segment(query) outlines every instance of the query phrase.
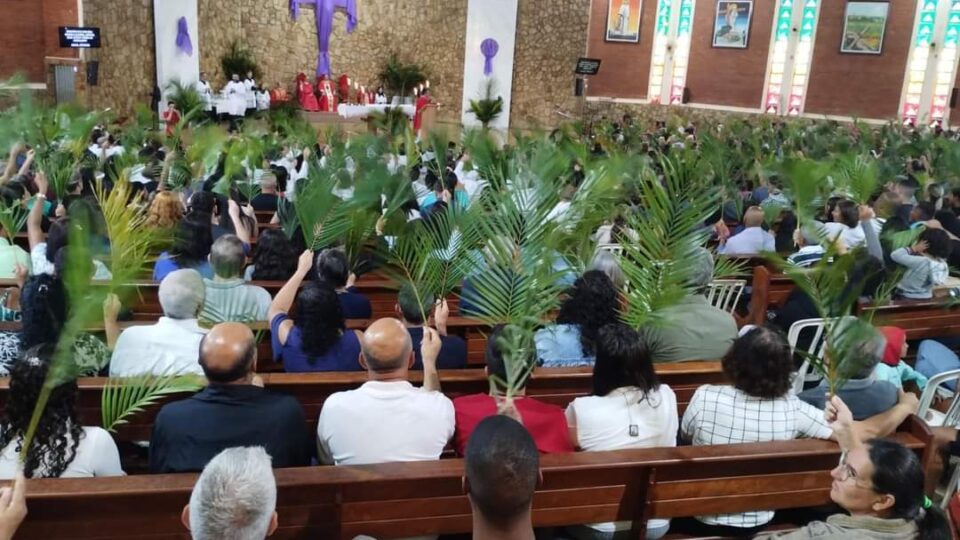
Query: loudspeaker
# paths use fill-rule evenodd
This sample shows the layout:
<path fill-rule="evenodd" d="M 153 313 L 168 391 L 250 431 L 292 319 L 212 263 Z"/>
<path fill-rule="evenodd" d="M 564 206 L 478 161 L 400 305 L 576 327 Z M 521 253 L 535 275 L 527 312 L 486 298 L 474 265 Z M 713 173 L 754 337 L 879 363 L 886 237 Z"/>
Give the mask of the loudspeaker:
<path fill-rule="evenodd" d="M 584 94 L 585 80 L 581 78 L 577 78 L 575 81 L 575 97 L 582 97 Z"/>
<path fill-rule="evenodd" d="M 685 87 L 683 91 L 682 98 L 682 104 L 686 104 L 690 102 L 690 92 L 689 87 Z"/>
<path fill-rule="evenodd" d="M 960 89 L 956 88 L 955 87 L 952 91 L 949 106 L 951 109 L 956 107 L 957 106 L 958 96 L 958 92 L 960 92 Z"/>
<path fill-rule="evenodd" d="M 86 64 L 86 79 L 87 85 L 92 86 L 98 86 L 98 81 L 99 61 L 91 61 Z"/>

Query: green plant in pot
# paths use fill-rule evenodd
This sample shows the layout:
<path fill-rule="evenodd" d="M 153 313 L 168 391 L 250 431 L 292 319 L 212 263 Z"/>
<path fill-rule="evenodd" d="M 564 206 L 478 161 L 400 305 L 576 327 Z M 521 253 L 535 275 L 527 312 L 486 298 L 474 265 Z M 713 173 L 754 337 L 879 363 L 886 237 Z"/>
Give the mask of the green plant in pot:
<path fill-rule="evenodd" d="M 483 83 L 483 91 L 480 98 L 470 100 L 467 112 L 472 113 L 481 124 L 484 130 L 488 129 L 490 123 L 494 121 L 502 113 L 504 105 L 504 100 L 498 93 L 496 83 L 494 79 L 490 78 Z"/>
<path fill-rule="evenodd" d="M 395 52 L 387 60 L 381 70 L 379 77 L 385 87 L 396 96 L 400 96 L 401 100 L 408 103 L 412 101 L 410 95 L 414 87 L 423 82 L 426 78 L 421 67 L 417 64 L 403 62 Z"/>
<path fill-rule="evenodd" d="M 221 58 L 221 67 L 223 71 L 224 78 L 229 80 L 233 74 L 237 74 L 241 79 L 245 77 L 248 72 L 252 72 L 255 79 L 259 80 L 261 77 L 261 71 L 251 51 L 242 46 L 236 41 L 231 44 L 230 48 Z"/>

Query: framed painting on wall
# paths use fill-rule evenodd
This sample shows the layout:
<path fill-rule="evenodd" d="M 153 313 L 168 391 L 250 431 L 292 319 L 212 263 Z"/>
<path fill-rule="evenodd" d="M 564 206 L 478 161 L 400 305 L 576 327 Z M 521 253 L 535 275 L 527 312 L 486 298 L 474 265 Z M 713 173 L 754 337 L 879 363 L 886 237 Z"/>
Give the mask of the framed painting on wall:
<path fill-rule="evenodd" d="M 642 0 L 607 0 L 608 4 L 607 17 L 607 25 L 605 35 L 605 41 L 612 42 L 622 42 L 635 43 L 639 42 Z"/>
<path fill-rule="evenodd" d="M 713 35 L 713 47 L 745 49 L 748 45 L 749 33 L 752 17 L 753 0 L 718 0 Z"/>
<path fill-rule="evenodd" d="M 849 1 L 846 6 L 844 28 L 842 36 L 841 53 L 864 54 L 881 54 L 889 9 L 889 2 L 883 1 Z"/>

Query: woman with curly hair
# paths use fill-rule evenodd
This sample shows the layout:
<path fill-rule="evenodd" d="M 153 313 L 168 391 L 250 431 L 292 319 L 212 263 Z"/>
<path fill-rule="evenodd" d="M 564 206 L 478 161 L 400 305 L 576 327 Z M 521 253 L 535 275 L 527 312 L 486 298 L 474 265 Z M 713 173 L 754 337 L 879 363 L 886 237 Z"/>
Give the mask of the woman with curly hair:
<path fill-rule="evenodd" d="M 153 273 L 153 280 L 160 283 L 167 274 L 176 270 L 189 268 L 197 270 L 203 277 L 209 279 L 213 279 L 213 271 L 208 259 L 213 241 L 211 226 L 209 221 L 193 219 L 188 216 L 178 223 L 175 230 L 173 245 L 169 251 L 162 252 L 156 262 Z"/>
<path fill-rule="evenodd" d="M 22 331 L 0 331 L 0 375 L 5 375 L 20 356 L 21 352 L 41 344 L 57 344 L 66 321 L 68 305 L 65 287 L 60 279 L 46 274 L 40 274 L 28 278 L 22 287 L 20 299 Z M 97 375 L 109 362 L 111 355 L 111 348 L 119 335 L 117 321 L 119 302 L 112 296 L 104 305 L 104 320 L 107 337 L 107 344 L 91 334 L 81 333 L 73 343 L 73 360 L 81 376 Z"/>
<path fill-rule="evenodd" d="M 539 363 L 544 367 L 561 367 L 590 366 L 594 364 L 598 329 L 607 324 L 618 322 L 619 295 L 614 285 L 606 274 L 596 269 L 586 272 L 575 281 L 560 309 L 555 323 L 540 330 L 535 334 L 535 341 Z"/>
<path fill-rule="evenodd" d="M 118 450 L 111 436 L 103 428 L 80 426 L 75 409 L 77 386 L 75 380 L 54 387 L 45 407 L 24 464 L 24 473 L 27 478 L 52 478 L 114 476 L 124 475 L 120 462 Z M 18 457 L 38 398 L 47 377 L 48 367 L 53 360 L 54 345 L 44 344 L 29 349 L 10 369 L 9 397 L 0 425 L 0 479 L 14 478 L 18 468 Z"/>
<path fill-rule="evenodd" d="M 274 358 L 282 361 L 286 372 L 351 371 L 362 370 L 359 360 L 361 334 L 354 330 L 347 330 L 337 293 L 327 285 L 315 282 L 300 286 L 313 267 L 313 251 L 307 250 L 300 255 L 296 272 L 277 294 L 270 307 L 268 317 L 271 322 L 272 343 Z M 295 298 L 297 303 L 297 320 L 290 319 L 288 314 Z"/>
<path fill-rule="evenodd" d="M 790 392 L 794 368 L 791 348 L 782 333 L 770 327 L 756 327 L 737 339 L 722 360 L 722 368 L 732 385 L 703 385 L 696 390 L 685 411 L 680 426 L 681 438 L 695 445 L 709 445 L 775 441 L 802 438 L 833 439 L 834 435 L 821 410 L 804 402 Z M 754 535 L 774 517 L 774 511 L 752 511 L 743 513 L 699 516 L 684 523 L 683 532 L 696 535 L 745 537 Z M 902 397 L 899 404 L 889 411 L 861 422 L 855 422 L 858 432 L 868 437 L 887 435 L 915 410 L 916 398 Z"/>
<path fill-rule="evenodd" d="M 180 221 L 184 215 L 184 207 L 177 193 L 168 191 L 157 192 L 154 197 L 147 212 L 147 216 L 146 225 L 153 228 L 166 229 L 173 229 Z"/>
<path fill-rule="evenodd" d="M 278 229 L 266 229 L 261 234 L 252 252 L 253 263 L 245 269 L 244 280 L 269 281 L 286 281 L 296 272 L 296 261 L 297 253 L 296 249 L 284 232 Z"/>

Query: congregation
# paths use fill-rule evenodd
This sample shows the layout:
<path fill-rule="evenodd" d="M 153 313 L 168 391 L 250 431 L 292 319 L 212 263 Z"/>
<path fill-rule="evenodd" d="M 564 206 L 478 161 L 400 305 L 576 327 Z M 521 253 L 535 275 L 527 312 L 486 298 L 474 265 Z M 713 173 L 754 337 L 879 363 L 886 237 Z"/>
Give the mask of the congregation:
<path fill-rule="evenodd" d="M 836 174 L 811 196 L 801 166 L 752 176 L 746 167 L 727 179 L 708 167 L 713 152 L 746 132 L 770 145 L 762 156 L 794 165 L 784 154 L 817 153 L 805 136 L 850 136 L 834 125 L 737 124 L 727 133 L 642 127 L 626 116 L 621 122 L 599 121 L 591 133 L 562 129 L 501 148 L 483 133 L 465 135 L 463 143 L 407 134 L 409 151 L 387 137 L 333 137 L 304 146 L 292 134 L 301 127 L 269 125 L 270 149 L 236 155 L 254 136 L 242 134 L 223 140 L 204 171 L 202 142 L 184 143 L 174 132 L 125 151 L 137 164 L 90 151 L 63 176 L 28 140 L 9 149 L 0 189 L 4 207 L 22 208 L 28 251 L 17 245 L 18 223 L 0 248 L 0 278 L 15 280 L 2 314 L 21 329 L 2 334 L 0 360 L 10 385 L 0 427 L 0 478 L 69 478 L 123 475 L 128 459 L 107 428 L 83 424 L 77 409 L 77 375 L 124 379 L 202 377 L 203 389 L 157 407 L 149 441 L 142 441 L 152 474 L 201 472 L 181 520 L 195 538 L 263 538 L 282 524 L 271 468 L 365 465 L 464 457 L 464 490 L 472 506 L 474 538 L 533 538 L 532 508 L 542 454 L 813 439 L 836 440 L 844 456 L 832 474 L 830 497 L 845 512 L 779 535 L 785 538 L 947 538 L 946 518 L 924 495 L 925 472 L 913 451 L 884 439 L 919 408 L 917 395 L 934 375 L 960 367 L 950 336 L 919 341 L 915 360 L 905 330 L 866 323 L 851 308 L 859 298 L 921 300 L 950 295 L 950 263 L 960 251 L 959 193 L 934 180 L 942 171 L 918 158 L 892 173 L 875 162 L 869 188 Z M 780 307 L 762 315 L 767 324 L 744 325 L 746 302 L 716 305 L 715 284 L 764 257 L 827 282 L 795 287 Z M 328 396 L 314 419 L 295 398 L 265 386 L 261 367 L 271 361 L 287 373 L 365 372 L 366 383 Z M 647 539 L 674 533 L 728 536 L 768 535 L 774 510 L 647 519 Z M 591 386 L 562 407 L 525 394 L 529 381 L 560 367 L 592 370 Z M 658 374 L 657 365 L 719 359 L 726 384 L 704 384 L 683 400 Z M 491 381 L 489 392 L 449 397 L 444 394 L 444 374 L 481 366 Z M 620 538 L 630 533 L 631 522 L 575 523 L 551 533 L 558 538 Z M 833 372 L 798 352 L 822 337 L 805 334 L 787 340 L 795 322 L 819 318 Z M 117 280 L 145 280 L 154 284 L 161 315 L 151 319 Z M 0 521 L 23 519 L 23 479 L 0 494 Z M 386 276 L 396 286 L 387 307 L 363 291 L 371 276 Z M 123 139 L 128 126 L 106 123 L 85 134 L 84 145 Z M 467 317 L 485 328 L 481 351 L 454 330 Z M 134 184 L 128 176 L 140 165 L 150 182 Z M 127 215 L 135 227 L 118 233 L 117 215 Z M 957 146 L 951 133 L 922 135 Z M 867 132 L 856 135 L 865 148 L 874 143 Z M 915 135 L 890 125 L 880 131 Z M 937 432 L 949 444 L 955 431 Z"/>

